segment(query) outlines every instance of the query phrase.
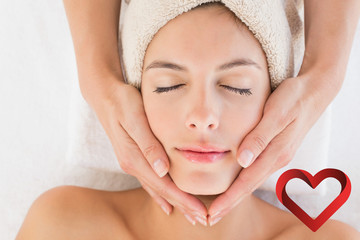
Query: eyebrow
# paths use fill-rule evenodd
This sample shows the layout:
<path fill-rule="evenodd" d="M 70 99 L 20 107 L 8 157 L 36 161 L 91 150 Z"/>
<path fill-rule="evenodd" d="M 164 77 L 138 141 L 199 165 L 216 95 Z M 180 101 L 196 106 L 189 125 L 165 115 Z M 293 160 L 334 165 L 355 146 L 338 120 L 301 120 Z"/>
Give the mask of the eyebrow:
<path fill-rule="evenodd" d="M 216 71 L 221 71 L 228 70 L 235 67 L 246 66 L 252 66 L 257 68 L 261 70 L 261 66 L 252 60 L 247 58 L 239 58 L 231 61 L 227 63 L 225 63 L 217 67 Z M 145 72 L 149 70 L 149 69 L 160 68 L 165 68 L 177 71 L 187 71 L 189 70 L 185 67 L 171 62 L 166 61 L 156 60 L 150 64 L 146 67 Z"/>

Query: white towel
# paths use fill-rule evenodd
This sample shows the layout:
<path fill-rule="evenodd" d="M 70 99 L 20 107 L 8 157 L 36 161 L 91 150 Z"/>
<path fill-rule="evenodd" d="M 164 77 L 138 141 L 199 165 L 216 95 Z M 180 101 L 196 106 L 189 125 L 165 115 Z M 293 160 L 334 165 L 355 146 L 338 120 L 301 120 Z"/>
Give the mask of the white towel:
<path fill-rule="evenodd" d="M 100 170 L 100 171 L 119 172 L 125 173 L 120 168 L 110 141 L 97 118 L 94 112 L 85 101 L 81 95 L 78 83 L 74 83 L 72 94 L 72 106 L 69 121 L 69 144 L 67 156 L 68 163 Z M 290 37 L 290 45 L 273 45 L 274 48 L 280 51 L 289 51 L 284 55 L 288 54 L 292 59 L 282 59 L 277 56 L 273 55 L 273 61 L 279 63 L 283 63 L 284 68 L 273 66 L 272 76 L 282 77 L 287 76 L 297 75 L 300 68 L 304 50 L 303 33 L 303 10 L 301 1 L 283 0 L 272 1 L 264 0 L 259 0 L 255 1 L 242 1 L 248 7 L 257 7 L 262 6 L 261 2 L 267 3 L 271 6 L 283 7 L 284 10 L 277 15 L 276 13 L 265 15 L 268 17 L 274 17 L 276 21 L 282 21 L 286 20 L 290 29 L 281 35 L 275 32 L 268 32 L 265 34 L 269 37 L 288 39 Z M 330 106 L 310 130 L 296 153 L 294 159 L 285 167 L 272 174 L 258 189 L 274 191 L 276 182 L 281 173 L 290 168 L 301 168 L 313 174 L 326 167 L 327 163 L 330 138 L 331 111 Z M 150 0 L 131 0 L 129 6 L 123 3 L 122 7 L 120 23 L 120 31 L 122 34 L 124 18 L 131 16 L 132 12 L 130 12 L 133 6 L 139 6 L 131 11 L 141 11 L 145 9 L 153 14 L 157 8 L 151 9 Z M 315 192 L 308 188 L 304 188 L 304 185 L 294 184 L 286 186 L 288 194 L 312 194 Z M 184 7 L 187 3 L 189 6 L 197 0 L 183 0 L 175 2 L 181 2 Z M 254 31 L 261 31 L 266 25 L 259 25 L 258 28 L 254 27 Z M 324 194 L 326 185 L 321 185 L 319 193 Z M 157 0 L 156 3 L 163 3 L 168 2 L 171 0 Z M 247 23 L 251 22 L 253 15 L 248 15 Z M 147 3 L 146 8 L 141 8 L 139 3 Z M 139 24 L 141 20 L 137 21 L 133 19 L 131 24 Z M 124 61 L 128 64 L 131 60 L 124 57 Z M 232 5 L 235 1 L 222 1 Z M 166 13 L 170 20 L 173 15 Z M 134 76 L 130 79 L 138 79 L 139 76 Z M 131 66 L 139 67 L 135 63 Z M 124 56 L 125 54 L 128 49 L 124 49 Z M 273 12 L 275 8 L 270 8 Z M 201 2 L 210 2 L 204 0 Z M 271 18 L 266 21 L 272 21 Z M 268 49 L 268 54 L 271 49 Z M 261 41 L 268 41 L 264 39 Z"/>
<path fill-rule="evenodd" d="M 130 84 L 140 89 L 143 61 L 147 46 L 159 29 L 172 19 L 193 8 L 204 3 L 211 2 L 221 2 L 234 13 L 245 24 L 258 40 L 266 54 L 271 82 L 272 89 L 275 89 L 284 79 L 294 76 L 294 72 L 300 67 L 301 61 L 304 51 L 303 25 L 300 15 L 300 5 L 296 5 L 296 1 L 271 0 L 191 0 L 132 0 L 125 14 L 123 26 L 120 25 L 121 40 L 119 42 L 119 46 L 123 48 L 123 53 L 124 67 L 126 71 L 125 80 Z M 122 55 L 121 50 L 118 54 Z"/>

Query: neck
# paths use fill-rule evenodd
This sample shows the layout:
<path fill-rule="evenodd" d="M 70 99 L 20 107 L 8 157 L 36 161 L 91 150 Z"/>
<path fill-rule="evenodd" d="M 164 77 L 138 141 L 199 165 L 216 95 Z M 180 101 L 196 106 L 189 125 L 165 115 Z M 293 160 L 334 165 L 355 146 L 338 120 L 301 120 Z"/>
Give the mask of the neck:
<path fill-rule="evenodd" d="M 149 226 L 154 232 L 161 233 L 165 236 L 171 236 L 172 239 L 192 239 L 194 235 L 199 237 L 195 239 L 205 239 L 209 240 L 216 239 L 232 239 L 236 236 L 241 236 L 241 239 L 253 239 L 262 229 L 261 214 L 258 210 L 258 200 L 254 195 L 250 195 L 243 198 L 243 200 L 218 222 L 212 226 L 204 226 L 197 222 L 195 226 L 186 220 L 185 216 L 178 208 L 174 208 L 170 216 L 167 216 L 153 200 L 149 198 L 148 216 L 152 219 L 148 222 L 157 224 Z M 208 209 L 212 202 L 218 196 L 195 196 L 200 200 L 201 200 Z"/>

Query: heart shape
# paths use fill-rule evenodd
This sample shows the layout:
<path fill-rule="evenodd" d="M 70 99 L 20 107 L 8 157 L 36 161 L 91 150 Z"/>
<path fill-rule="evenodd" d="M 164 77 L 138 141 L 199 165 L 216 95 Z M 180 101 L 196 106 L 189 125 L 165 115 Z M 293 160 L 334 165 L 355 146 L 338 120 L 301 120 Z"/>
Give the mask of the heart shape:
<path fill-rule="evenodd" d="M 322 170 L 313 176 L 305 170 L 297 169 L 292 169 L 288 170 L 281 175 L 278 180 L 276 186 L 276 193 L 279 200 L 284 206 L 288 209 L 308 227 L 314 232 L 315 232 L 337 211 L 347 200 L 351 191 L 351 184 L 350 180 L 346 174 L 340 170 L 331 168 L 327 168 Z M 341 191 L 339 195 L 332 201 L 324 211 L 319 214 L 317 218 L 313 219 L 304 211 L 292 200 L 290 198 L 286 192 L 285 187 L 289 180 L 295 178 L 299 178 L 306 182 L 310 186 L 314 189 L 325 179 L 331 177 L 332 177 L 338 180 L 341 184 Z"/>

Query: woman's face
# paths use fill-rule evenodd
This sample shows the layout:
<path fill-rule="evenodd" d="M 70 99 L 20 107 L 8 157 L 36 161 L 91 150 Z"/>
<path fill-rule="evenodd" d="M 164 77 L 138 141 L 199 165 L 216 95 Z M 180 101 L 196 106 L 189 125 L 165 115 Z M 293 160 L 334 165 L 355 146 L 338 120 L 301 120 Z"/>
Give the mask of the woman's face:
<path fill-rule="evenodd" d="M 144 63 L 141 88 L 145 111 L 151 128 L 154 134 L 161 143 L 169 156 L 170 164 L 169 173 L 175 184 L 183 191 L 197 195 L 212 195 L 224 192 L 231 184 L 237 176 L 241 168 L 236 159 L 237 149 L 247 133 L 255 127 L 261 118 L 265 102 L 270 93 L 270 85 L 266 58 L 260 45 L 251 32 L 244 25 L 241 30 L 228 13 L 219 14 L 220 7 L 215 6 L 209 8 L 192 10 L 177 17 L 169 22 L 159 30 L 147 48 Z M 193 155 L 187 151 L 178 150 L 198 146 L 214 146 L 220 148 L 225 153 L 209 154 L 200 153 Z M 175 87 L 165 92 L 160 92 L 164 88 Z M 233 88 L 240 89 L 237 93 Z"/>

